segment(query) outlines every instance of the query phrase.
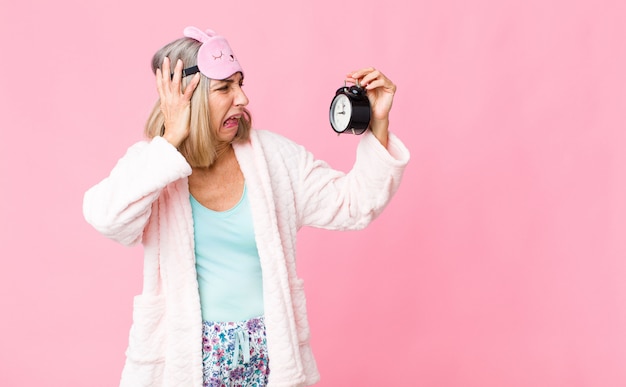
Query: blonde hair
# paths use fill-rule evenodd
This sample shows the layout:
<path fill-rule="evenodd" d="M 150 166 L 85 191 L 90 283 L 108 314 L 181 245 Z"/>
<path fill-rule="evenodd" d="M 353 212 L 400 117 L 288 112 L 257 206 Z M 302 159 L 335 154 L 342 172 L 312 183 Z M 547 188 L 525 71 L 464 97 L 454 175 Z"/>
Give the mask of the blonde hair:
<path fill-rule="evenodd" d="M 178 149 L 192 167 L 208 167 L 214 162 L 217 156 L 217 142 L 214 131 L 210 129 L 208 103 L 210 79 L 201 74 L 200 81 L 192 96 L 190 106 L 191 112 L 189 136 L 182 142 Z M 202 42 L 189 38 L 180 38 L 166 45 L 154 54 L 152 61 L 152 70 L 156 75 L 156 69 L 160 67 L 165 57 L 169 57 L 170 63 L 175 64 L 178 59 L 182 59 L 185 69 L 197 65 L 197 54 Z M 156 103 L 146 122 L 144 134 L 149 139 L 163 135 L 165 130 L 164 117 L 161 111 L 159 98 Z M 238 131 L 232 142 L 247 141 L 251 126 L 251 116 L 248 110 L 244 108 L 244 114 L 239 123 Z M 192 77 L 188 76 L 182 79 L 181 88 L 183 91 Z"/>

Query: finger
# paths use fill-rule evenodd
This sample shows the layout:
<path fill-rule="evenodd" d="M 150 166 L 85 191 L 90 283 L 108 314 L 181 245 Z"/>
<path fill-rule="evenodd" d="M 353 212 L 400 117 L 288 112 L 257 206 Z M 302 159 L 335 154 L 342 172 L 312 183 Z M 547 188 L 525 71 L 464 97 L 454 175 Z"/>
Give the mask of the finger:
<path fill-rule="evenodd" d="M 368 68 L 364 68 L 353 71 L 348 73 L 348 77 L 350 77 L 354 79 L 359 79 L 363 77 L 365 75 L 375 70 L 375 68 L 373 67 L 366 67 Z"/>
<path fill-rule="evenodd" d="M 373 90 L 371 89 L 381 88 L 389 92 L 394 93 L 396 89 L 396 86 L 389 79 L 385 78 L 378 78 L 368 83 L 364 86 L 366 90 Z"/>
<path fill-rule="evenodd" d="M 354 71 L 348 74 L 347 82 L 350 82 L 362 87 L 365 88 L 372 82 L 376 79 L 380 77 L 384 77 L 384 75 L 379 71 L 372 67 L 367 67 L 369 68 L 365 68 L 358 70 Z"/>
<path fill-rule="evenodd" d="M 168 74 L 160 69 L 156 69 L 156 79 L 157 89 L 159 96 L 160 100 L 162 104 L 170 98 L 171 94 L 169 88 L 170 81 L 168 76 L 163 74 Z"/>
<path fill-rule="evenodd" d="M 157 85 L 159 88 L 159 92 L 161 99 L 166 98 L 170 91 L 170 86 L 171 82 L 170 75 L 170 62 L 168 57 L 164 57 L 161 67 L 161 69 L 157 69 L 158 73 L 157 80 Z"/>
<path fill-rule="evenodd" d="M 162 95 L 163 86 L 162 85 L 162 73 L 160 68 L 157 68 L 156 71 L 156 82 L 157 90 L 160 96 Z"/>
<path fill-rule="evenodd" d="M 171 72 L 170 63 L 169 57 L 165 56 L 163 60 L 161 73 L 161 77 L 163 81 L 169 81 Z"/>
<path fill-rule="evenodd" d="M 194 91 L 199 83 L 200 79 L 200 73 L 196 73 L 188 84 L 185 89 L 184 94 L 185 99 L 190 100 L 192 96 Z"/>
<path fill-rule="evenodd" d="M 383 79 L 385 78 L 380 71 L 376 70 L 372 70 L 372 71 L 365 74 L 363 76 L 360 81 L 362 86 L 366 87 L 372 83 L 373 82 L 382 78 Z"/>
<path fill-rule="evenodd" d="M 178 59 L 175 66 L 174 73 L 172 79 L 172 88 L 177 91 L 180 90 L 180 86 L 182 77 L 183 63 L 181 59 Z"/>

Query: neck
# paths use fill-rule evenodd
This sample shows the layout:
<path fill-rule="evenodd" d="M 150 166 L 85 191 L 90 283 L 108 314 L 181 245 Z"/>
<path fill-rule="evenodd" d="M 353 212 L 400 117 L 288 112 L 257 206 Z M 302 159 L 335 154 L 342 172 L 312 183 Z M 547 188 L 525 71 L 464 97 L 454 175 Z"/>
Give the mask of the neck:
<path fill-rule="evenodd" d="M 234 154 L 234 149 L 230 143 L 225 143 L 222 145 L 218 145 L 215 150 L 216 157 L 210 165 L 205 167 L 192 167 L 193 171 L 198 172 L 209 172 L 221 168 L 221 167 L 229 165 L 231 161 L 235 159 Z"/>
<path fill-rule="evenodd" d="M 217 162 L 221 159 L 227 157 L 228 157 L 232 154 L 234 150 L 231 143 L 229 142 L 218 143 L 215 149 L 216 157 L 215 162 Z"/>

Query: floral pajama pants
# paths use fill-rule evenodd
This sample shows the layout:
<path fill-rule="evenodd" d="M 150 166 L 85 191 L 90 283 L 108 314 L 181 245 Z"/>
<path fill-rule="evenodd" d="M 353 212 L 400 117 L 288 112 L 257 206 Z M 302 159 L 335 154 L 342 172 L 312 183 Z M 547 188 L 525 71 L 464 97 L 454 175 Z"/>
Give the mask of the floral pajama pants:
<path fill-rule="evenodd" d="M 269 374 L 269 362 L 267 350 L 266 333 L 263 316 L 240 322 L 213 322 L 203 321 L 203 386 L 208 387 L 266 387 Z"/>

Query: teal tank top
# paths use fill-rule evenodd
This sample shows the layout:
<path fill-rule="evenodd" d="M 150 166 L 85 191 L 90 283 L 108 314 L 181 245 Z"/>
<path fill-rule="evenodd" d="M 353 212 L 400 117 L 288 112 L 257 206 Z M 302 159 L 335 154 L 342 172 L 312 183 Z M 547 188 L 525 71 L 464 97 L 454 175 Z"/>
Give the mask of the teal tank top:
<path fill-rule="evenodd" d="M 253 222 L 247 195 L 247 190 L 245 184 L 242 197 L 234 207 L 226 211 L 214 211 L 205 207 L 190 195 L 194 227 L 194 234 L 196 266 L 203 320 L 213 322 L 237 322 L 260 316 L 264 314 L 263 301 L 262 272 L 254 234 Z"/>

